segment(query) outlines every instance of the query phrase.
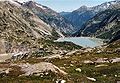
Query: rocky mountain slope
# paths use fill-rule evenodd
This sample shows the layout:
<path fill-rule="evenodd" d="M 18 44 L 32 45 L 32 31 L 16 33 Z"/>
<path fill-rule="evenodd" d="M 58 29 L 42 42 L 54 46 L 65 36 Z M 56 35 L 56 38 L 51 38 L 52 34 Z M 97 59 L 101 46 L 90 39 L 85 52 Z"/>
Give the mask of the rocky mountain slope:
<path fill-rule="evenodd" d="M 118 4 L 119 6 L 118 2 L 119 4 L 120 2 L 119 0 L 114 0 L 116 1 L 106 2 L 100 5 L 92 7 L 82 6 L 78 9 L 70 13 L 66 14 L 62 14 L 63 18 L 64 17 L 71 22 L 74 27 L 76 27 L 76 30 L 80 29 L 82 26 L 84 24 L 90 19 L 96 15 L 96 14 L 105 10 L 108 9 L 114 8 L 114 4 Z"/>
<path fill-rule="evenodd" d="M 106 10 L 102 12 L 99 13 L 91 19 L 82 27 L 80 33 L 79 31 L 77 35 L 86 36 L 96 37 L 104 39 L 112 39 L 115 35 L 119 33 L 120 27 L 120 9 L 117 7 L 118 8 Z"/>
<path fill-rule="evenodd" d="M 73 33 L 74 28 L 71 24 L 71 23 L 61 16 L 56 12 L 53 10 L 47 7 L 32 1 L 28 1 L 30 2 L 25 2 L 27 3 L 23 4 L 23 6 L 28 8 L 32 11 L 42 20 L 48 24 L 52 27 L 65 34 L 71 34 L 72 31 Z"/>
<path fill-rule="evenodd" d="M 13 48 L 18 45 L 18 46 L 20 45 L 22 49 L 22 46 L 26 48 L 29 47 L 24 45 L 26 41 L 28 45 L 29 44 L 32 44 L 34 41 L 34 39 L 41 38 L 49 38 L 50 35 L 52 37 L 51 31 L 52 33 L 52 28 L 44 22 L 41 20 L 33 13 L 27 9 L 23 9 L 20 5 L 15 5 L 12 3 L 7 1 L 5 2 L 1 2 L 0 0 L 0 41 L 3 42 L 4 45 L 6 45 L 5 47 L 6 49 Z"/>
<path fill-rule="evenodd" d="M 101 5 L 98 6 L 99 7 L 100 6 L 102 7 L 100 8 L 108 8 L 104 11 L 100 12 L 94 16 L 94 17 L 90 19 L 83 25 L 79 31 L 74 34 L 74 36 L 86 36 L 97 37 L 99 38 L 111 40 L 111 41 L 119 39 L 119 33 L 120 27 L 119 29 L 120 25 L 119 26 L 120 22 L 120 16 L 119 18 L 120 10 L 120 1 L 118 0 L 114 1 L 113 1 L 105 3 Z M 105 7 L 107 6 L 104 7 L 105 4 L 109 6 Z M 94 8 L 97 8 L 97 5 L 96 7 Z"/>
<path fill-rule="evenodd" d="M 96 13 L 94 11 L 90 10 L 89 9 L 87 6 L 81 6 L 80 8 L 70 13 L 66 14 L 61 14 L 61 15 L 71 22 L 73 26 L 74 26 L 76 31 L 79 29 L 80 29 L 81 26 L 88 20 L 93 17 Z"/>
<path fill-rule="evenodd" d="M 0 43 L 1 41 L 0 45 L 1 49 L 0 48 L 0 53 L 17 53 L 21 55 L 23 54 L 23 55 L 34 50 L 34 52 L 38 52 L 40 48 L 43 48 L 43 52 L 42 53 L 47 52 L 45 51 L 51 50 L 51 53 L 55 48 L 55 47 L 59 46 L 59 44 L 57 45 L 55 44 L 54 46 L 54 41 L 53 43 L 52 39 L 60 37 L 60 36 L 57 31 L 48 24 L 43 21 L 36 15 L 31 11 L 28 9 L 24 7 L 24 8 L 18 3 L 13 3 L 9 1 L 4 1 L 6 2 L 0 1 Z M 51 43 L 51 45 L 47 45 L 50 43 Z"/>

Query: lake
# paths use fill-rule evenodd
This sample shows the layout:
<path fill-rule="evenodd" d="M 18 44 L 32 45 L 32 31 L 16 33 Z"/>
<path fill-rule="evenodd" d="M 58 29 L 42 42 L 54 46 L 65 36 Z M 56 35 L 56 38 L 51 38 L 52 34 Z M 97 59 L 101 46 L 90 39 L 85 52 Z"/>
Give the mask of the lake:
<path fill-rule="evenodd" d="M 77 45 L 79 45 L 83 47 L 93 47 L 91 48 L 103 45 L 103 40 L 101 39 L 88 37 L 67 37 L 65 38 L 60 38 L 55 41 L 58 42 L 62 42 L 67 41 L 68 42 L 72 42 Z"/>

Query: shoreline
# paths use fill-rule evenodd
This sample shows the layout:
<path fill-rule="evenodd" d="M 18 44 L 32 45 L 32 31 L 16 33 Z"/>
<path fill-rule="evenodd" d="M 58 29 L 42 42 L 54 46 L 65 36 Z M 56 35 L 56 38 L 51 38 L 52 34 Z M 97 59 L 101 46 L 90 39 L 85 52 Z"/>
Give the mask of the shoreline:
<path fill-rule="evenodd" d="M 71 42 L 77 45 L 84 47 L 91 47 L 91 48 L 100 46 L 105 45 L 104 41 L 106 40 L 102 39 L 101 39 L 93 37 L 66 37 L 62 38 L 63 37 L 59 38 L 56 40 L 54 41 L 57 42 L 62 42 L 66 41 L 67 42 Z"/>

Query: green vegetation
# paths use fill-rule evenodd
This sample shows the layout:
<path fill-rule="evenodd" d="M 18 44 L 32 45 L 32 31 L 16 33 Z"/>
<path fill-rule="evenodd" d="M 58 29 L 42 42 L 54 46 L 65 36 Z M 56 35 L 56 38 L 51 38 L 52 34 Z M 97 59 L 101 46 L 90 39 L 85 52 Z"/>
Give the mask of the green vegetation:
<path fill-rule="evenodd" d="M 80 46 L 78 46 L 73 43 L 69 42 L 56 42 L 49 40 L 45 40 L 46 47 L 47 46 L 54 47 L 58 47 L 59 49 L 66 50 L 73 50 L 83 48 Z"/>
<path fill-rule="evenodd" d="M 50 73 L 47 75 L 41 76 L 43 75 L 39 76 L 33 76 L 35 75 L 31 76 L 22 76 L 18 77 L 12 76 L 5 76 L 1 78 L 0 77 L 0 82 L 5 83 L 51 83 L 56 82 L 54 81 L 58 79 L 56 79 L 57 75 L 51 72 L 52 73 Z M 54 79 L 55 80 L 52 79 L 53 77 Z"/>
<path fill-rule="evenodd" d="M 68 73 L 68 74 L 63 76 L 61 75 L 56 74 L 49 72 L 49 74 L 48 75 L 44 75 L 36 76 L 35 75 L 29 76 L 20 76 L 18 75 L 24 73 L 24 72 L 17 71 L 20 70 L 19 67 L 13 67 L 14 70 L 10 72 L 10 74 L 2 76 L 0 79 L 0 81 L 4 82 L 5 83 L 9 82 L 10 83 L 22 83 L 26 82 L 31 83 L 48 83 L 46 82 L 52 83 L 56 81 L 58 79 L 62 79 L 67 81 L 67 83 L 79 83 L 83 82 L 88 83 L 116 83 L 120 78 L 120 64 L 119 62 L 113 63 L 109 60 L 117 57 L 118 58 L 120 57 L 120 53 L 118 52 L 114 52 L 115 50 L 116 49 L 120 47 L 119 41 L 116 41 L 116 42 L 109 44 L 104 50 L 99 53 L 97 52 L 98 50 L 97 48 L 95 49 L 91 52 L 79 52 L 79 51 L 71 55 L 68 55 L 62 58 L 47 59 L 43 59 L 35 57 L 34 56 L 27 59 L 14 62 L 15 63 L 29 63 L 33 64 L 46 61 L 52 63 L 57 66 L 61 69 Z M 79 48 L 70 43 L 62 43 L 54 42 L 50 40 L 39 40 L 36 42 L 41 43 L 42 43 L 47 47 L 53 48 L 58 47 L 61 49 L 72 50 L 77 49 Z M 94 62 L 99 59 L 101 58 L 108 58 L 106 59 L 110 62 L 100 63 Z M 87 77 L 93 78 L 97 80 L 95 82 L 88 79 Z M 93 62 L 91 63 L 85 63 L 83 62 L 87 60 L 89 60 Z M 81 70 L 80 72 L 75 70 L 78 68 L 82 69 Z M 68 46 L 72 46 L 72 48 L 70 47 Z M 42 47 L 44 48 L 44 46 Z M 68 58 L 65 58 L 66 57 Z M 103 66 L 100 66 L 101 65 Z"/>

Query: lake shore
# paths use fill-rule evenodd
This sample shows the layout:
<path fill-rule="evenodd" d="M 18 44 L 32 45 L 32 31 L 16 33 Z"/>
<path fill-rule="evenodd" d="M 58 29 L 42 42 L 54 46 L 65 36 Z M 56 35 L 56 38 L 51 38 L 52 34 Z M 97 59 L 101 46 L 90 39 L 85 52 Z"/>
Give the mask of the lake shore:
<path fill-rule="evenodd" d="M 60 38 L 54 41 L 57 42 L 62 42 L 66 41 L 67 42 L 71 42 L 75 44 L 86 48 L 87 47 L 91 47 L 92 48 L 106 44 L 102 42 L 104 42 L 104 40 L 102 39 L 90 37 L 63 37 L 65 38 Z"/>

